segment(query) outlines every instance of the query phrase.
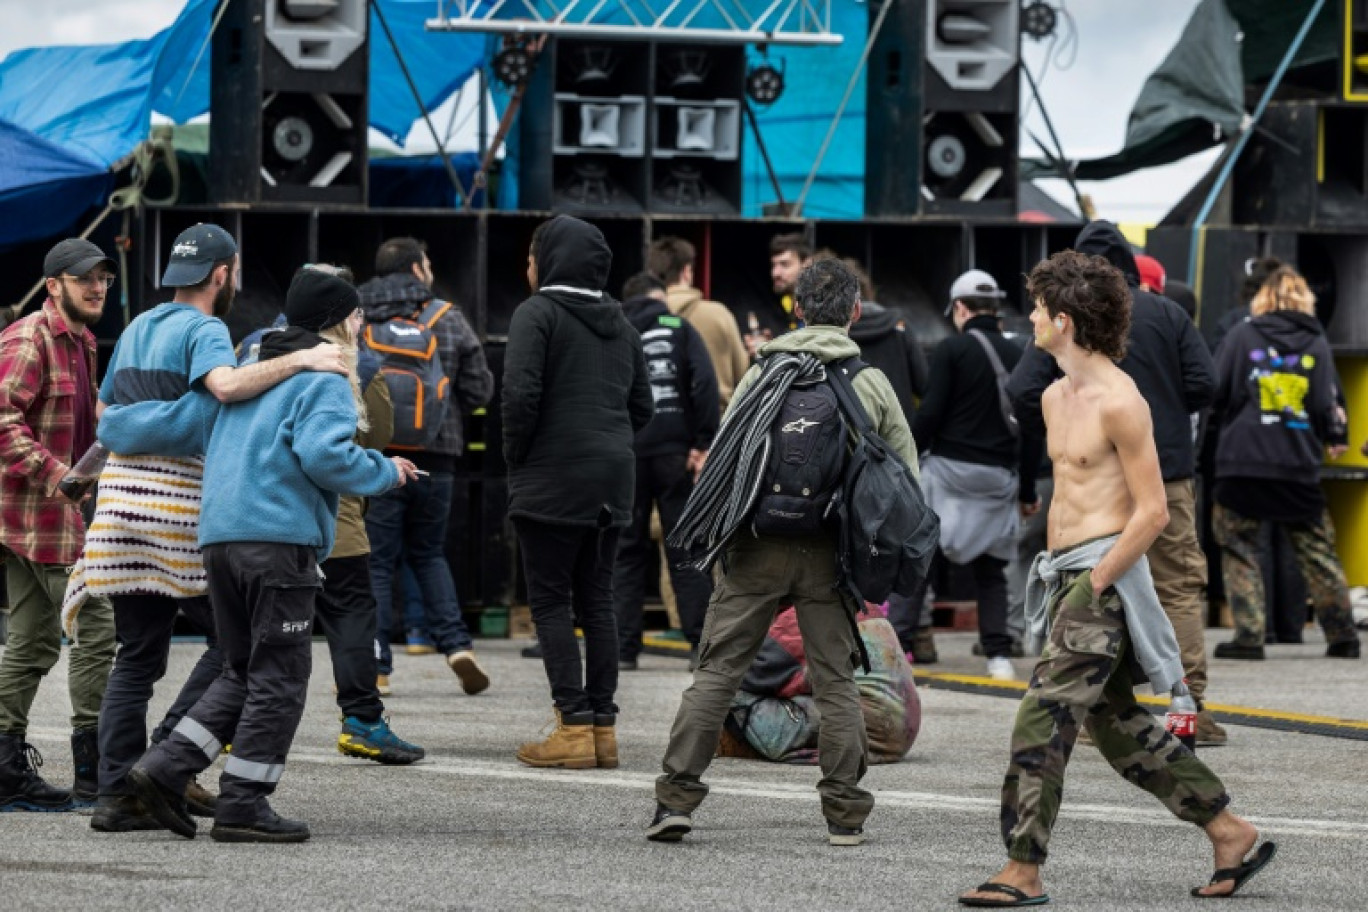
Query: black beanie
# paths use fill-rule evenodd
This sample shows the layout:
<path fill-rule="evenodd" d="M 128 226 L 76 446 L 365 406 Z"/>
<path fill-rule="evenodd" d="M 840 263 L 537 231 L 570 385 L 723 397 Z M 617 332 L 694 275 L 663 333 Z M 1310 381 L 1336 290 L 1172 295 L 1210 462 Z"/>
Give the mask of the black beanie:
<path fill-rule="evenodd" d="M 359 296 L 353 285 L 338 277 L 317 269 L 304 268 L 296 274 L 287 292 L 285 315 L 290 326 L 302 328 L 317 333 L 342 322 L 360 305 Z"/>

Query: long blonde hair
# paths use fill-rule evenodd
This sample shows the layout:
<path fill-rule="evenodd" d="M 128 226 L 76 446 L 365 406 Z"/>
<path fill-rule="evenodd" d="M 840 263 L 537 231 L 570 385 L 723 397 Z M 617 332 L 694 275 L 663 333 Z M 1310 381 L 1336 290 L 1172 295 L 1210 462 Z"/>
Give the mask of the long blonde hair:
<path fill-rule="evenodd" d="M 1253 317 L 1276 311 L 1292 311 L 1315 316 L 1316 295 L 1310 289 L 1305 280 L 1296 270 L 1288 266 L 1281 266 L 1270 274 L 1251 302 L 1250 311 Z"/>

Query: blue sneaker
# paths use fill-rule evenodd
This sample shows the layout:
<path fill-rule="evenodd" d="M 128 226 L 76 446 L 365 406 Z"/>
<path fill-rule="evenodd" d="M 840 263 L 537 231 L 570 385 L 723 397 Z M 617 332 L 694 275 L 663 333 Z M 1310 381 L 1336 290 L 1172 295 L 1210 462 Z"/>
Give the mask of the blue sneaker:
<path fill-rule="evenodd" d="M 340 754 L 371 760 L 388 765 L 404 765 L 413 763 L 426 757 L 424 749 L 403 740 L 394 734 L 384 718 L 368 723 L 350 716 L 344 719 L 337 745 Z"/>
<path fill-rule="evenodd" d="M 406 654 L 411 655 L 421 655 L 434 654 L 437 650 L 436 643 L 426 631 L 420 628 L 412 628 L 407 631 L 406 640 Z"/>

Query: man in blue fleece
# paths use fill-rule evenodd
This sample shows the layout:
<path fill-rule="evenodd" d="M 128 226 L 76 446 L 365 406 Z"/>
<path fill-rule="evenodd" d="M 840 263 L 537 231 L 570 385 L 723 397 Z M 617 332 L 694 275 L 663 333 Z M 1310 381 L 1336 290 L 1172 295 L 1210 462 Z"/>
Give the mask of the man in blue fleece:
<path fill-rule="evenodd" d="M 414 464 L 355 445 L 357 413 L 349 380 L 331 373 L 298 374 L 255 399 L 222 407 L 206 448 L 203 505 L 199 533 L 224 663 L 223 672 L 165 740 L 148 751 L 128 776 L 150 814 L 178 835 L 192 839 L 197 829 L 184 804 L 183 790 L 190 778 L 209 766 L 229 741 L 234 749 L 225 767 L 211 837 L 222 842 L 302 842 L 310 837 L 306 823 L 279 817 L 266 800 L 275 789 L 304 706 L 311 661 L 311 636 L 315 597 L 322 584 L 318 564 L 332 549 L 340 494 L 374 497 L 414 478 Z M 287 327 L 264 338 L 259 356 L 262 363 L 325 343 L 317 333 L 346 319 L 360 304 L 355 289 L 341 278 L 306 268 L 293 280 L 286 298 Z"/>

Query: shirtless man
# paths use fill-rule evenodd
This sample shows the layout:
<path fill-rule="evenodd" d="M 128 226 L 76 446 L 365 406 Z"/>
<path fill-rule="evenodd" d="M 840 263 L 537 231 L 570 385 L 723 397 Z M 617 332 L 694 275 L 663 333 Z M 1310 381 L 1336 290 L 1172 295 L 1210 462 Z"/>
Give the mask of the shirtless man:
<path fill-rule="evenodd" d="M 1040 875 L 1062 793 L 1064 771 L 1081 726 L 1086 726 L 1102 754 L 1121 775 L 1155 795 L 1176 817 L 1203 827 L 1213 846 L 1216 872 L 1208 885 L 1192 890 L 1194 896 L 1229 896 L 1270 859 L 1276 847 L 1268 841 L 1246 861 L 1258 838 L 1256 828 L 1227 809 L 1230 799 L 1218 777 L 1163 728 L 1134 698 L 1131 652 L 1157 693 L 1185 688 L 1176 638 L 1156 597 L 1144 553 L 1167 523 L 1167 509 L 1148 407 L 1131 379 L 1114 364 L 1124 353 L 1132 302 L 1122 274 L 1103 259 L 1066 250 L 1037 265 L 1029 277 L 1035 343 L 1055 357 L 1065 376 L 1046 390 L 1042 402 L 1056 489 L 1048 518 L 1049 551 L 1040 554 L 1031 569 L 1026 610 L 1033 636 L 1050 635 L 1018 713 L 1002 795 L 1001 826 L 1010 861 L 990 881 L 958 898 L 963 905 L 1005 907 L 1048 903 Z"/>

